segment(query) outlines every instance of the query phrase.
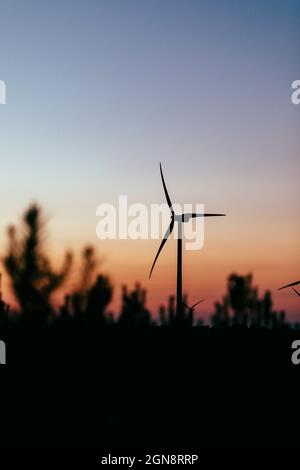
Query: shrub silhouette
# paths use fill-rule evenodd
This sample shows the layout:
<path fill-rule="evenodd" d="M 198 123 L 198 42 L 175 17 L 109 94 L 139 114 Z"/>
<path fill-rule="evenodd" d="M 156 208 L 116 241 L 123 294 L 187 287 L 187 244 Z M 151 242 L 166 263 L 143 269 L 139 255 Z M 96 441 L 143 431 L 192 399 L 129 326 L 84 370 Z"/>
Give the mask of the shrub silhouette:
<path fill-rule="evenodd" d="M 122 305 L 121 314 L 119 320 L 119 324 L 125 326 L 149 326 L 151 318 L 149 312 L 146 308 L 146 290 L 142 289 L 138 282 L 132 292 L 128 291 L 127 287 L 123 285 L 122 301 Z"/>
<path fill-rule="evenodd" d="M 252 275 L 240 276 L 235 274 L 231 274 L 228 278 L 228 297 L 229 305 L 232 309 L 234 313 L 234 324 L 243 324 L 247 323 L 248 315 L 248 310 L 250 306 L 254 296 L 256 295 L 255 291 L 252 286 Z"/>
<path fill-rule="evenodd" d="M 1 326 L 7 323 L 9 319 L 9 307 L 2 299 L 2 275 L 0 272 L 0 326 Z"/>
<path fill-rule="evenodd" d="M 107 305 L 111 302 L 113 292 L 113 288 L 110 282 L 109 278 L 103 275 L 98 275 L 96 281 L 89 291 L 87 301 L 87 315 L 90 320 L 105 322 L 106 320 L 105 316 L 105 312 Z"/>
<path fill-rule="evenodd" d="M 95 252 L 93 246 L 86 246 L 83 250 L 82 255 L 82 259 L 81 272 L 78 285 L 74 292 L 71 294 L 70 299 L 68 299 L 71 304 L 71 308 L 73 315 L 77 317 L 84 314 L 86 311 L 88 299 L 88 294 L 94 280 L 95 274 L 95 270 L 97 266 L 98 262 L 96 258 Z"/>
<path fill-rule="evenodd" d="M 67 296 L 65 304 L 67 310 L 72 310 L 73 315 L 76 317 L 81 317 L 86 316 L 86 319 L 103 322 L 105 321 L 105 311 L 112 298 L 113 288 L 108 277 L 101 275 L 96 276 L 95 273 L 98 262 L 96 258 L 95 249 L 91 246 L 86 246 L 83 251 L 82 256 L 82 263 L 80 279 L 78 288 L 72 294 L 69 299 Z M 71 303 L 71 309 L 66 303 Z"/>
<path fill-rule="evenodd" d="M 14 293 L 24 318 L 33 321 L 44 321 L 48 318 L 52 311 L 50 299 L 53 293 L 62 286 L 68 275 L 72 264 L 72 256 L 70 252 L 66 252 L 61 269 L 56 272 L 52 267 L 49 259 L 44 252 L 43 243 L 43 233 L 44 225 L 42 219 L 40 206 L 33 204 L 25 211 L 22 222 L 22 232 L 20 236 L 17 236 L 17 231 L 14 226 L 10 226 L 8 230 L 8 237 L 9 243 L 7 253 L 4 258 L 4 265 L 9 276 Z"/>
<path fill-rule="evenodd" d="M 252 285 L 252 275 L 248 274 L 244 276 L 233 273 L 228 276 L 227 287 L 227 292 L 221 303 L 215 303 L 215 311 L 211 318 L 212 325 L 217 327 L 238 326 L 247 326 L 266 327 L 274 329 L 279 328 L 283 328 L 287 326 L 285 322 L 285 312 L 276 313 L 272 308 L 273 304 L 271 292 L 266 290 L 262 298 L 259 298 L 258 289 Z"/>

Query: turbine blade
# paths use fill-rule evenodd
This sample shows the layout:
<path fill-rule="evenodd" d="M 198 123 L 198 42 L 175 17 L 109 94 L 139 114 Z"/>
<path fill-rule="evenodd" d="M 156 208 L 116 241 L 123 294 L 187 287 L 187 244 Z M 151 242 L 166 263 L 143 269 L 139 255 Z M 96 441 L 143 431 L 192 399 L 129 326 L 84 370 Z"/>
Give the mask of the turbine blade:
<path fill-rule="evenodd" d="M 161 162 L 160 164 L 160 170 L 162 182 L 166 198 L 168 205 L 172 213 L 173 212 L 174 212 L 172 208 L 172 204 L 167 190 L 163 174 Z"/>
<path fill-rule="evenodd" d="M 280 287 L 278 290 L 280 290 L 290 287 L 300 284 L 300 281 L 296 281 L 296 282 Z"/>
<path fill-rule="evenodd" d="M 300 291 L 299 293 L 296 289 L 292 288 L 297 295 L 300 296 Z"/>
<path fill-rule="evenodd" d="M 190 214 L 183 214 L 186 215 L 192 218 L 203 217 L 209 217 L 222 216 L 226 216 L 226 214 L 217 214 L 205 213 L 201 214 L 197 213 L 194 213 Z"/>
<path fill-rule="evenodd" d="M 186 304 L 183 302 L 183 305 L 188 309 L 190 309 L 190 307 Z"/>
<path fill-rule="evenodd" d="M 173 230 L 174 226 L 174 219 L 172 219 L 170 224 L 166 232 L 159 248 L 150 271 L 149 279 L 151 278 L 152 272 L 153 270 L 160 253 L 162 250 L 167 240 L 171 234 Z"/>
<path fill-rule="evenodd" d="M 205 299 L 202 299 L 196 303 L 194 305 L 193 304 L 191 308 L 195 308 L 198 304 L 202 303 Z"/>

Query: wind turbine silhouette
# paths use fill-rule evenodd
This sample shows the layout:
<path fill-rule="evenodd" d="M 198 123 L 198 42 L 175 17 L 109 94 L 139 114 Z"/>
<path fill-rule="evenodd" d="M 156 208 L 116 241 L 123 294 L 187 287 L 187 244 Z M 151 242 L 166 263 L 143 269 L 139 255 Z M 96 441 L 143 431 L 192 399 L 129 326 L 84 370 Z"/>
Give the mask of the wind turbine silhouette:
<path fill-rule="evenodd" d="M 192 310 L 193 311 L 198 304 L 202 303 L 205 299 L 201 299 L 201 300 L 191 306 L 189 306 L 183 302 L 183 304 L 188 310 Z"/>
<path fill-rule="evenodd" d="M 300 281 L 296 281 L 296 282 L 291 283 L 287 285 L 281 287 L 277 290 L 281 290 L 289 287 L 292 287 L 293 291 L 299 296 L 300 296 L 300 294 L 296 289 L 295 290 L 293 286 L 295 286 L 299 284 L 300 284 Z"/>
<path fill-rule="evenodd" d="M 202 299 L 200 300 L 191 306 L 189 306 L 185 303 L 183 301 L 183 305 L 188 309 L 189 313 L 189 321 L 192 326 L 193 324 L 193 313 L 196 306 L 204 301 L 206 299 Z"/>
<path fill-rule="evenodd" d="M 195 213 L 185 213 L 177 215 L 174 211 L 170 197 L 167 190 L 163 174 L 162 166 L 160 162 L 160 172 L 165 195 L 170 210 L 171 216 L 171 221 L 158 250 L 153 263 L 150 271 L 149 278 L 150 279 L 155 265 L 158 258 L 164 246 L 171 234 L 174 228 L 175 223 L 176 221 L 178 229 L 177 252 L 177 293 L 176 314 L 176 318 L 178 322 L 183 319 L 182 285 L 182 224 L 188 222 L 193 218 L 208 217 L 221 216 L 225 216 L 225 214 Z"/>
<path fill-rule="evenodd" d="M 300 281 L 296 281 L 296 282 L 291 283 L 287 285 L 285 285 L 279 288 L 278 290 L 281 290 L 286 288 L 295 286 L 299 284 L 300 284 Z"/>

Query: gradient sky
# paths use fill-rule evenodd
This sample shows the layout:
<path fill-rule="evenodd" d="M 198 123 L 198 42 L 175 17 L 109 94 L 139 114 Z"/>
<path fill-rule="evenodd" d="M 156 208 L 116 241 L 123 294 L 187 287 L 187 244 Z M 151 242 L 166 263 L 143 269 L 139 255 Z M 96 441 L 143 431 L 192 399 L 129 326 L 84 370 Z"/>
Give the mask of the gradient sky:
<path fill-rule="evenodd" d="M 300 107 L 291 104 L 291 83 L 300 77 L 300 2 L 296 0 L 229 0 L 223 1 L 163 0 L 60 0 L 46 1 L 0 0 L 0 78 L 7 84 L 7 106 L 0 106 L 0 191 L 0 251 L 4 251 L 6 226 L 11 222 L 16 222 L 30 201 L 37 200 L 42 204 L 49 219 L 49 247 L 57 261 L 65 248 L 70 247 L 77 251 L 87 242 L 93 243 L 104 257 L 103 269 L 110 274 L 116 286 L 114 308 L 120 301 L 119 285 L 125 281 L 131 287 L 137 279 L 148 289 L 148 305 L 153 309 L 175 289 L 176 243 L 170 240 L 158 263 L 152 279 L 148 281 L 149 270 L 159 241 L 99 241 L 96 237 L 96 208 L 102 202 L 116 202 L 120 193 L 128 195 L 129 202 L 158 203 L 164 202 L 158 164 L 162 161 L 170 194 L 176 202 L 204 203 L 207 210 L 227 213 L 226 219 L 210 220 L 206 225 L 204 250 L 184 254 L 184 290 L 189 292 L 191 302 L 206 296 L 206 305 L 201 304 L 201 311 L 211 312 L 214 300 L 220 300 L 225 291 L 226 275 L 233 271 L 254 274 L 254 280 L 262 291 L 267 288 L 274 290 L 275 308 L 286 308 L 291 318 L 300 318 L 299 298 L 288 291 L 275 292 L 276 287 L 300 278 L 299 255 L 299 179 Z"/>

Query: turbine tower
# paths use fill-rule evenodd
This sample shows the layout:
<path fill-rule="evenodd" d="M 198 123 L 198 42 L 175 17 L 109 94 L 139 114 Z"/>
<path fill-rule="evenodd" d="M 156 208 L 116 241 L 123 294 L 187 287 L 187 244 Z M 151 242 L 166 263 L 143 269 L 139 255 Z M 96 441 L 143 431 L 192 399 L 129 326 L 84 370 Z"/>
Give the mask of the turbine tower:
<path fill-rule="evenodd" d="M 174 228 L 175 223 L 176 221 L 178 229 L 177 252 L 177 292 L 176 315 L 176 320 L 180 322 L 183 318 L 182 286 L 182 224 L 188 222 L 193 218 L 221 216 L 225 216 L 225 214 L 195 213 L 191 213 L 175 214 L 170 197 L 167 190 L 163 174 L 161 163 L 160 164 L 160 172 L 165 195 L 170 211 L 171 219 L 170 224 L 166 232 L 156 255 L 150 271 L 149 279 L 150 279 L 155 265 L 158 258 L 164 246 L 171 234 Z"/>

